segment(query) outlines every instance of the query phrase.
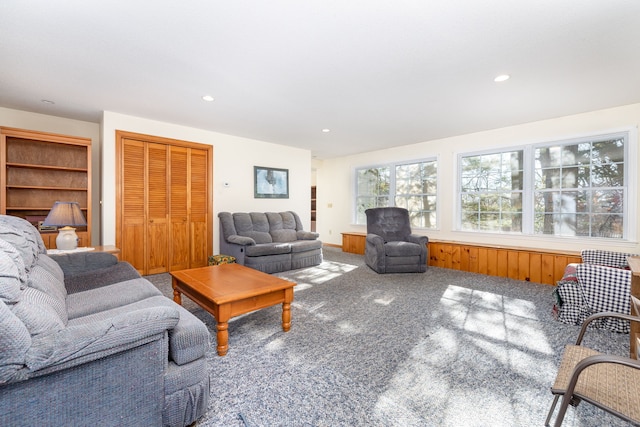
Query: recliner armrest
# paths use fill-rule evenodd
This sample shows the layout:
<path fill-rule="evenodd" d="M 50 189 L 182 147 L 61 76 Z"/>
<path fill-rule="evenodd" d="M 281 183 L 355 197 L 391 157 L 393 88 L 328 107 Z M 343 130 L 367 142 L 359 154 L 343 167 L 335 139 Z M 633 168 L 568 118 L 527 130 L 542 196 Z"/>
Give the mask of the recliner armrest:
<path fill-rule="evenodd" d="M 428 243 L 428 237 L 423 235 L 411 234 L 407 237 L 407 241 L 418 244 L 423 245 L 427 245 Z"/>

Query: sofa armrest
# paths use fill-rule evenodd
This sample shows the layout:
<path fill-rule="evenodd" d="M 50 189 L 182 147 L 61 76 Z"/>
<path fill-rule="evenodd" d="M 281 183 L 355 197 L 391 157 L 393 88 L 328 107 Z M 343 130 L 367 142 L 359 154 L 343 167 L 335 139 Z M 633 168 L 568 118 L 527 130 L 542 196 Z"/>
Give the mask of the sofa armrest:
<path fill-rule="evenodd" d="M 81 252 L 65 254 L 49 255 L 51 259 L 55 260 L 60 266 L 64 273 L 65 277 L 87 272 L 98 269 L 109 267 L 118 263 L 118 258 L 112 254 L 104 252 L 90 252 Z"/>
<path fill-rule="evenodd" d="M 295 232 L 298 240 L 315 240 L 319 237 L 319 233 L 315 232 L 307 231 L 303 230 L 299 230 Z"/>
<path fill-rule="evenodd" d="M 112 318 L 90 323 L 70 326 L 61 330 L 32 337 L 32 344 L 25 357 L 26 373 L 25 378 L 38 376 L 65 369 L 98 359 L 133 348 L 163 337 L 169 329 L 175 327 L 179 320 L 179 313 L 174 307 L 150 307 L 116 316 Z"/>
<path fill-rule="evenodd" d="M 231 235 L 226 239 L 228 243 L 240 245 L 245 246 L 251 246 L 256 245 L 256 244 L 255 240 L 249 237 L 237 235 Z"/>

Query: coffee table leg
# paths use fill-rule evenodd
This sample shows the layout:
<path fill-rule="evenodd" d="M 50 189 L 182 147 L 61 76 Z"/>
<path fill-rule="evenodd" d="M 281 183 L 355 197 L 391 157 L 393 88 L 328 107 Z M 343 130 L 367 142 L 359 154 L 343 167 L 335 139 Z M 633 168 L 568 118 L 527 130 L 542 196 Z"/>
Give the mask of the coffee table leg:
<path fill-rule="evenodd" d="M 282 305 L 283 306 L 282 319 L 282 327 L 284 332 L 290 331 L 291 325 L 291 303 L 293 299 L 293 289 L 285 289 L 285 300 Z"/>
<path fill-rule="evenodd" d="M 173 299 L 177 304 L 182 305 L 181 300 L 181 295 L 177 287 L 177 283 L 178 283 L 176 278 L 172 278 L 173 295 Z"/>
<path fill-rule="evenodd" d="M 217 322 L 217 352 L 219 356 L 225 356 L 228 350 L 228 322 Z"/>
<path fill-rule="evenodd" d="M 217 352 L 219 356 L 223 356 L 227 354 L 228 348 L 228 321 L 230 318 L 230 305 L 224 305 L 218 306 L 214 313 L 217 323 L 216 327 L 217 331 Z"/>

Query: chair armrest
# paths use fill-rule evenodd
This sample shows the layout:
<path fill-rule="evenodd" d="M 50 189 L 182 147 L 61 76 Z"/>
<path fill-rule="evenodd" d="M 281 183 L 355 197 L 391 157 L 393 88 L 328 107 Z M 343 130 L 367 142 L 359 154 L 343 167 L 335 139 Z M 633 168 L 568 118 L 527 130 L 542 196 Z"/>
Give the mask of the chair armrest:
<path fill-rule="evenodd" d="M 616 318 L 632 322 L 636 322 L 640 323 L 640 317 L 621 313 L 613 312 L 601 312 L 589 316 L 583 323 L 580 330 L 578 337 L 576 341 L 576 345 L 580 345 L 590 323 L 598 319 L 607 317 L 612 318 Z"/>
<path fill-rule="evenodd" d="M 427 246 L 428 242 L 428 237 L 423 235 L 411 234 L 407 237 L 407 241 L 414 243 Z"/>
<path fill-rule="evenodd" d="M 84 324 L 74 325 L 61 330 L 39 335 L 32 338 L 32 344 L 25 357 L 25 362 L 27 371 L 25 378 L 38 376 L 65 369 L 130 349 L 162 337 L 165 332 L 175 326 L 179 320 L 179 312 L 173 307 L 150 307 L 116 316 L 112 318 Z"/>
<path fill-rule="evenodd" d="M 50 255 L 50 258 L 57 262 L 60 266 L 64 273 L 65 277 L 81 273 L 89 272 L 93 270 L 104 268 L 117 264 L 118 258 L 112 254 L 105 252 L 81 252 L 64 254 Z"/>
<path fill-rule="evenodd" d="M 237 235 L 231 235 L 226 239 L 228 243 L 230 243 L 245 246 L 251 246 L 256 245 L 256 244 L 255 240 L 249 237 Z"/>
<path fill-rule="evenodd" d="M 297 240 L 315 240 L 319 237 L 319 233 L 315 232 L 300 230 L 296 231 Z"/>
<path fill-rule="evenodd" d="M 385 244 L 384 240 L 381 236 L 374 234 L 370 233 L 366 235 L 366 241 L 376 246 L 381 248 Z"/>

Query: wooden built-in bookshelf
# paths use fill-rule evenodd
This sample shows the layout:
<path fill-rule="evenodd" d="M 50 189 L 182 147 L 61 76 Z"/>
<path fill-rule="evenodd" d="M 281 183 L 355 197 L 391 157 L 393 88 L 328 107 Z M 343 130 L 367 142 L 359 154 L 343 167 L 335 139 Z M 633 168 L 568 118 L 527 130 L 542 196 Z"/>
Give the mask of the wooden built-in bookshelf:
<path fill-rule="evenodd" d="M 79 203 L 87 221 L 87 226 L 77 228 L 76 232 L 79 238 L 79 246 L 89 246 L 91 242 L 91 140 L 86 138 L 4 127 L 0 127 L 0 213 L 25 218 L 37 226 L 39 221 L 44 219 L 56 201 L 73 201 Z M 51 249 L 55 248 L 55 239 L 58 233 L 40 231 L 46 246 Z"/>

